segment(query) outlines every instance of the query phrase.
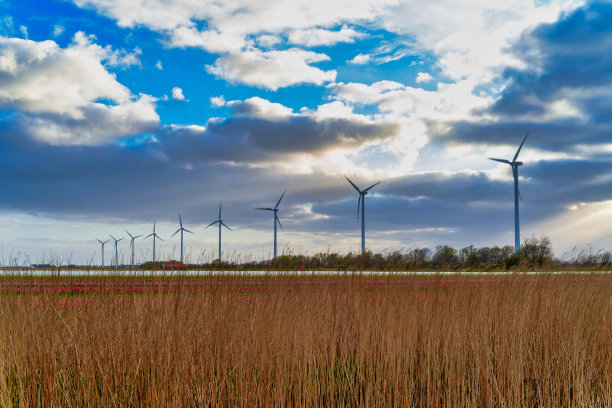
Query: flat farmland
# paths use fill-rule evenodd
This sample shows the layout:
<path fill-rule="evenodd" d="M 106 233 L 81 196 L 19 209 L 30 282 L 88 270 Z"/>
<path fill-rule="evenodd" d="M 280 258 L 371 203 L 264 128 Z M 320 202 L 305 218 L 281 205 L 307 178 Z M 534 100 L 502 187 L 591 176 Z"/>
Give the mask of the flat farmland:
<path fill-rule="evenodd" d="M 557 407 L 612 407 L 612 274 L 405 275 L 364 273 L 350 275 L 318 274 L 155 276 L 47 276 L 7 275 L 0 277 L 0 406 L 174 406 L 315 407 L 324 406 Z"/>

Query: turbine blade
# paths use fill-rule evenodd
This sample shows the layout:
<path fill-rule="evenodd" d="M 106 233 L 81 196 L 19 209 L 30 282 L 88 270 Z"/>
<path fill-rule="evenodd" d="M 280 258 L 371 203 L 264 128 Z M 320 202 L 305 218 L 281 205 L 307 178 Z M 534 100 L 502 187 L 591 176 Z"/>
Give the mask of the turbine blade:
<path fill-rule="evenodd" d="M 205 229 L 217 223 L 218 222 L 220 221 L 218 220 L 215 221 L 206 226 Z"/>
<path fill-rule="evenodd" d="M 358 198 L 358 202 L 357 215 L 357 220 L 359 220 L 360 207 L 361 203 L 361 196 L 362 198 L 361 192 Z"/>
<path fill-rule="evenodd" d="M 278 206 L 280 203 L 286 192 L 286 191 L 284 192 L 283 193 L 277 202 L 274 208 L 274 209 L 278 208 Z"/>
<path fill-rule="evenodd" d="M 150 237 L 154 235 L 155 234 L 150 234 L 145 237 L 142 239 L 148 239 Z"/>
<path fill-rule="evenodd" d="M 491 160 L 507 164 L 511 165 L 510 161 L 504 159 L 490 158 L 489 159 Z"/>
<path fill-rule="evenodd" d="M 135 239 L 142 236 L 142 233 L 141 235 L 137 235 L 132 238 Z"/>
<path fill-rule="evenodd" d="M 281 223 L 277 215 L 276 214 L 275 212 L 275 221 L 278 222 L 278 223 L 281 228 L 281 230 L 285 231 L 284 230 L 284 228 L 283 228 Z"/>
<path fill-rule="evenodd" d="M 221 217 L 221 213 L 222 205 L 222 201 L 220 204 L 219 211 L 219 216 L 218 218 L 220 221 Z"/>
<path fill-rule="evenodd" d="M 126 238 L 120 238 L 122 239 L 118 239 L 117 242 L 118 242 L 122 240 Z"/>
<path fill-rule="evenodd" d="M 229 227 L 228 227 L 225 223 L 221 222 L 222 225 L 231 231 L 234 231 Z"/>
<path fill-rule="evenodd" d="M 274 211 L 274 209 L 272 208 L 254 208 L 257 210 L 265 210 Z"/>
<path fill-rule="evenodd" d="M 367 192 L 368 191 L 377 185 L 381 183 L 381 181 L 378 182 L 365 189 L 364 192 Z"/>
<path fill-rule="evenodd" d="M 179 212 L 179 218 L 180 226 L 182 229 L 182 219 L 180 214 Z"/>
<path fill-rule="evenodd" d="M 361 191 L 346 175 L 345 177 L 354 188 L 360 193 L 361 193 Z"/>
<path fill-rule="evenodd" d="M 526 140 L 529 135 L 529 133 L 528 131 L 524 138 L 517 151 L 513 159 L 513 162 L 516 161 L 516 160 L 518 157 L 522 147 Z"/>
<path fill-rule="evenodd" d="M 170 238 L 174 237 L 177 233 L 181 231 L 182 227 L 181 229 L 179 229 L 173 234 L 172 234 Z"/>
<path fill-rule="evenodd" d="M 184 231 L 192 234 L 196 234 L 195 233 L 187 229 L 184 229 Z"/>
<path fill-rule="evenodd" d="M 163 241 L 163 239 L 157 235 L 155 235 L 156 238 Z"/>
<path fill-rule="evenodd" d="M 110 233 L 109 235 L 112 239 L 116 241 L 116 240 Z"/>
<path fill-rule="evenodd" d="M 126 230 L 125 229 L 126 232 L 130 237 L 131 238 L 133 239 L 134 237 Z"/>

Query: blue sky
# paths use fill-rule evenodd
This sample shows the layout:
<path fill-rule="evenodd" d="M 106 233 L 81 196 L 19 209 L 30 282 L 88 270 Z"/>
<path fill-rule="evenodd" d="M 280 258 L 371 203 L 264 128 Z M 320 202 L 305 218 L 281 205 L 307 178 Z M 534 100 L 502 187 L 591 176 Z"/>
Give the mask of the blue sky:
<path fill-rule="evenodd" d="M 486 158 L 512 157 L 525 132 L 532 132 L 521 154 L 522 236 L 549 234 L 558 254 L 585 247 L 610 248 L 611 182 L 612 4 L 577 1 L 460 2 L 456 1 L 343 0 L 241 1 L 84 0 L 0 1 L 0 262 L 34 262 L 63 257 L 79 263 L 97 261 L 100 249 L 95 239 L 125 233 L 148 234 L 155 219 L 161 236 L 167 239 L 176 230 L 179 211 L 187 227 L 198 233 L 185 240 L 191 260 L 213 258 L 217 232 L 202 228 L 214 220 L 220 200 L 224 202 L 224 220 L 234 229 L 223 236 L 227 253 L 263 257 L 271 254 L 272 220 L 252 208 L 271 205 L 287 190 L 279 215 L 285 229 L 279 236 L 280 247 L 295 252 L 358 251 L 360 227 L 355 215 L 357 197 L 343 175 L 364 186 L 383 180 L 367 198 L 367 246 L 376 251 L 448 244 L 458 247 L 504 245 L 513 243 L 513 195 L 511 170 Z M 168 257 L 178 257 L 178 239 L 165 240 L 158 251 Z M 136 242 L 139 259 L 150 257 L 150 242 Z M 120 256 L 127 260 L 127 244 L 120 248 Z"/>

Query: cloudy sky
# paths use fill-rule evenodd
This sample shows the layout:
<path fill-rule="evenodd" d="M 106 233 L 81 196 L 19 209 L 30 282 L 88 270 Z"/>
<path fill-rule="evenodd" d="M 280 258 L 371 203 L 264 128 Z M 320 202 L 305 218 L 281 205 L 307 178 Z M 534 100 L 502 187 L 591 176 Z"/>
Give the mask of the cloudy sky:
<path fill-rule="evenodd" d="M 612 3 L 561 1 L 397 0 L 173 0 L 0 0 L 0 263 L 14 258 L 34 262 L 61 257 L 77 262 L 98 262 L 100 249 L 95 239 L 112 235 L 149 234 L 156 219 L 164 257 L 178 257 L 178 239 L 169 237 L 177 228 L 179 211 L 186 226 L 196 233 L 185 240 L 191 259 L 212 258 L 218 231 L 203 228 L 215 219 L 222 200 L 224 222 L 234 229 L 223 235 L 227 254 L 261 257 L 271 254 L 272 215 L 252 208 L 272 206 L 286 189 L 279 214 L 284 230 L 279 233 L 279 247 L 293 252 L 358 251 L 360 235 L 356 194 L 343 175 L 364 187 L 382 179 L 366 200 L 367 246 L 376 251 L 448 244 L 457 247 L 513 244 L 513 188 L 510 168 L 487 157 L 511 158 L 526 132 L 531 132 L 520 157 L 526 164 L 520 168 L 522 236 L 548 234 L 559 256 L 575 247 L 612 248 Z M 137 257 L 150 257 L 150 241 L 137 241 Z M 120 255 L 127 259 L 128 245 L 120 242 Z"/>

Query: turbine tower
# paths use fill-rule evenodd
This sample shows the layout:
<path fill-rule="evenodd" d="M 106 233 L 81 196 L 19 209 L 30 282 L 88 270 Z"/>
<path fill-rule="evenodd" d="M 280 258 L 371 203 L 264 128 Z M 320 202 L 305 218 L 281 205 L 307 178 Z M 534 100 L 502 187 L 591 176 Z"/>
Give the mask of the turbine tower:
<path fill-rule="evenodd" d="M 134 236 L 131 234 L 126 230 L 126 233 L 130 236 L 131 242 L 130 240 L 131 254 L 131 269 L 134 269 L 134 248 L 135 244 L 134 243 L 135 239 L 142 236 L 143 235 L 138 235 Z"/>
<path fill-rule="evenodd" d="M 155 240 L 158 239 L 162 240 L 163 242 L 163 239 L 158 236 L 155 231 L 155 221 L 154 224 L 153 233 L 148 235 L 143 239 L 146 239 L 150 237 L 153 237 L 153 262 L 157 261 L 156 260 L 156 256 L 155 249 L 156 248 L 155 244 Z"/>
<path fill-rule="evenodd" d="M 491 158 L 489 159 L 491 160 L 507 164 L 511 166 L 514 180 L 514 191 L 515 213 L 515 252 L 518 252 L 520 248 L 520 237 L 519 214 L 519 200 L 520 194 L 518 184 L 518 167 L 524 163 L 517 160 L 520 152 L 529 134 L 529 131 L 525 136 L 516 153 L 511 162 L 505 159 Z"/>
<path fill-rule="evenodd" d="M 179 232 L 181 233 L 180 256 L 180 262 L 183 263 L 183 232 L 188 232 L 194 234 L 193 232 L 184 228 L 183 229 L 182 220 L 179 212 L 179 216 L 180 228 L 169 238 L 171 238 Z"/>
<path fill-rule="evenodd" d="M 219 244 L 218 242 L 219 247 L 218 256 L 218 260 L 221 261 L 221 252 L 222 254 L 221 245 L 221 236 L 222 226 L 226 227 L 227 229 L 231 231 L 231 228 L 226 225 L 223 221 L 221 217 L 221 213 L 222 203 L 220 203 L 219 214 L 218 219 L 205 227 L 206 228 L 210 227 L 218 222 L 219 226 Z"/>
<path fill-rule="evenodd" d="M 115 252 L 115 266 L 117 270 L 118 268 L 118 242 L 124 239 L 124 238 L 117 239 L 113 237 L 113 236 L 109 234 L 110 237 L 114 240 Z"/>
<path fill-rule="evenodd" d="M 278 223 L 282 230 L 283 228 L 277 215 L 279 205 L 286 192 L 286 190 L 281 196 L 274 207 L 275 208 L 256 208 L 254 209 L 261 210 L 273 211 L 274 215 L 274 258 L 278 257 L 277 256 L 277 223 Z"/>
<path fill-rule="evenodd" d="M 362 254 L 365 253 L 365 195 L 367 195 L 368 191 L 380 183 L 380 181 L 374 184 L 363 190 L 360 190 L 349 178 L 345 176 L 347 180 L 355 189 L 359 194 L 358 200 L 357 217 L 359 217 L 360 208 L 361 206 L 361 233 L 362 231 L 361 238 L 361 250 Z"/>
<path fill-rule="evenodd" d="M 103 269 L 104 265 L 104 245 L 110 240 L 102 241 L 99 239 L 96 240 L 100 243 L 101 243 L 101 266 Z"/>

